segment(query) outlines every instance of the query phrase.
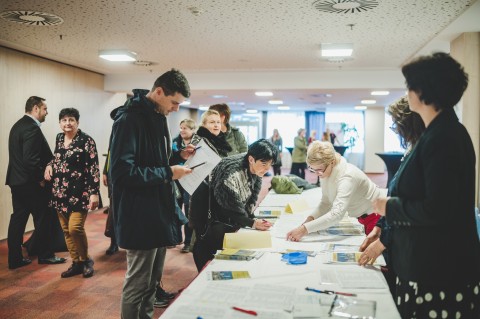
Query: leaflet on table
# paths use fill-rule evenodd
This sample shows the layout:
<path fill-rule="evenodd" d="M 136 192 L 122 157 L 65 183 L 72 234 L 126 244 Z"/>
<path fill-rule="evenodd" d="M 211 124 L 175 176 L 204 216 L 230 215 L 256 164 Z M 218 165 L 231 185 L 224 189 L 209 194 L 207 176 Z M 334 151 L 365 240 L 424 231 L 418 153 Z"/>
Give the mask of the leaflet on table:
<path fill-rule="evenodd" d="M 207 280 L 228 280 L 239 279 L 250 278 L 250 275 L 248 271 L 209 271 L 205 274 L 207 275 Z"/>
<path fill-rule="evenodd" d="M 182 303 L 177 301 L 170 305 L 168 314 L 170 314 L 170 318 L 181 319 L 193 319 L 197 318 L 208 319 L 243 319 L 251 317 L 258 319 L 292 319 L 291 314 L 282 310 L 266 309 L 255 309 L 256 316 L 251 316 L 234 310 L 231 305 L 221 304 L 214 302 L 193 305 L 189 303 L 190 304 Z"/>
<path fill-rule="evenodd" d="M 205 164 L 197 167 L 193 169 L 191 174 L 186 175 L 178 180 L 184 189 L 191 195 L 197 189 L 200 184 L 210 173 L 214 169 L 221 159 L 216 152 L 211 149 L 205 142 L 206 141 L 202 140 L 197 144 L 197 150 L 195 151 L 195 155 L 191 157 L 186 161 L 184 165 L 188 165 L 188 167 L 192 167 L 198 164 L 205 162 Z"/>
<path fill-rule="evenodd" d="M 352 264 L 358 264 L 359 259 L 362 254 L 361 252 L 333 252 L 327 257 L 329 257 L 327 263 L 333 263 Z M 378 265 L 383 265 L 383 264 L 376 260 L 374 262 L 369 264 Z"/>
<path fill-rule="evenodd" d="M 388 286 L 381 272 L 375 268 L 371 269 L 365 268 L 366 267 L 355 266 L 355 268 L 345 268 L 321 269 L 320 274 L 320 284 L 324 285 L 338 285 L 342 288 L 355 289 L 377 289 L 388 289 Z"/>
<path fill-rule="evenodd" d="M 267 231 L 253 231 L 248 231 L 232 233 L 226 233 L 224 237 L 223 248 L 242 249 L 247 249 L 268 248 L 272 247 L 271 234 Z"/>
<path fill-rule="evenodd" d="M 350 236 L 359 236 L 364 234 L 363 226 L 351 225 L 349 226 L 333 226 L 323 230 L 320 230 L 318 233 L 321 235 L 329 235 Z"/>
<path fill-rule="evenodd" d="M 231 249 L 227 248 L 217 252 L 215 255 L 215 259 L 228 260 L 246 260 L 248 261 L 254 259 L 258 259 L 263 256 L 264 252 L 260 251 L 249 250 L 243 249 Z"/>

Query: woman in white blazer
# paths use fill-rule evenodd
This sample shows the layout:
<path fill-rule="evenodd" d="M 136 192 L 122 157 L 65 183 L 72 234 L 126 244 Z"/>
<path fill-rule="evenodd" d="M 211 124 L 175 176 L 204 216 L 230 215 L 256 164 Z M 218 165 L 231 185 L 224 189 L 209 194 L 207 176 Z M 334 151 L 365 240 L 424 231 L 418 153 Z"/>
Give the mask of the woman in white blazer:
<path fill-rule="evenodd" d="M 365 173 L 355 166 L 347 162 L 339 153 L 335 152 L 333 145 L 329 142 L 321 141 L 315 141 L 309 146 L 306 160 L 310 171 L 315 173 L 321 178 L 322 192 L 322 198 L 320 203 L 313 213 L 307 217 L 303 224 L 288 233 L 286 239 L 292 241 L 299 241 L 301 238 L 309 233 L 318 231 L 329 227 L 338 224 L 348 211 L 349 217 L 357 217 L 361 223 L 365 225 L 365 232 L 369 233 L 376 223 L 380 216 L 373 212 L 372 201 L 380 197 L 386 197 L 387 189 L 381 189 L 370 180 Z"/>

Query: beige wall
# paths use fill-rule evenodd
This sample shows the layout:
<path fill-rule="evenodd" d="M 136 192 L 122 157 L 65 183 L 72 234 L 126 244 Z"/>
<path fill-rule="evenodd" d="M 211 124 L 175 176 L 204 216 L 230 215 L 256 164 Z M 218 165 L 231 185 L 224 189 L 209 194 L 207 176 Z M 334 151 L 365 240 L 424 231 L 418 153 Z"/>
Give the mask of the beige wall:
<path fill-rule="evenodd" d="M 467 129 L 473 142 L 476 155 L 477 164 L 476 167 L 477 171 L 476 176 L 476 205 L 480 207 L 480 184 L 479 180 L 480 150 L 480 87 L 480 33 L 476 32 L 464 33 L 452 41 L 451 46 L 451 55 L 463 65 L 465 70 L 469 75 L 469 85 L 461 101 L 458 106 L 458 112 L 460 120 Z"/>
<path fill-rule="evenodd" d="M 76 107 L 80 112 L 80 128 L 91 136 L 96 141 L 99 154 L 107 153 L 108 141 L 112 122 L 109 117 L 110 110 L 119 105 L 124 103 L 125 94 L 104 92 L 104 76 L 102 75 L 32 56 L 8 49 L 0 47 L 0 178 L 0 239 L 6 238 L 9 220 L 12 212 L 10 187 L 4 185 L 8 161 L 8 139 L 10 128 L 24 113 L 25 102 L 29 96 L 35 95 L 46 98 L 49 113 L 45 121 L 42 125 L 42 130 L 53 151 L 56 134 L 59 132 L 58 119 L 58 112 L 65 107 Z M 102 196 L 108 204 L 105 189 L 102 185 Z M 99 156 L 101 168 L 103 168 L 104 156 Z M 30 219 L 27 230 L 32 229 L 32 223 Z"/>

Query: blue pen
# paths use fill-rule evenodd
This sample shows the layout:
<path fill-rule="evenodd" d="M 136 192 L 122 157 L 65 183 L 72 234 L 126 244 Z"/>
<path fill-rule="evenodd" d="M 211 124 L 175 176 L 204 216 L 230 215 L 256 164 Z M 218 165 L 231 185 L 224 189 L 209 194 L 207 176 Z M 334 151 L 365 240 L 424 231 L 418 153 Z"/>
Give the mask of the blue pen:
<path fill-rule="evenodd" d="M 314 292 L 318 293 L 329 294 L 333 294 L 347 296 L 356 297 L 357 295 L 352 293 L 338 292 L 333 291 L 329 290 L 320 290 L 312 288 L 306 287 L 305 290 Z"/>

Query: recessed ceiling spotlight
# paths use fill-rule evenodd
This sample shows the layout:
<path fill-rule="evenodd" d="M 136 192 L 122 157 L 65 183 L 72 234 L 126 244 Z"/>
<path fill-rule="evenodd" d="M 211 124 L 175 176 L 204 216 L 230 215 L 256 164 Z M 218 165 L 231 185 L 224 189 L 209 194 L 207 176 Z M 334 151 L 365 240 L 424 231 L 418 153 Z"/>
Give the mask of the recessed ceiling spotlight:
<path fill-rule="evenodd" d="M 273 96 L 273 92 L 265 91 L 258 91 L 260 92 L 255 92 L 255 95 L 258 96 Z"/>
<path fill-rule="evenodd" d="M 125 50 L 103 50 L 99 51 L 99 57 L 106 60 L 110 61 L 119 62 L 131 62 L 136 61 L 136 53 Z"/>
<path fill-rule="evenodd" d="M 198 109 L 202 111 L 205 111 L 209 109 L 209 106 L 201 105 L 200 105 Z"/>
<path fill-rule="evenodd" d="M 290 110 L 290 106 L 282 105 L 283 106 L 278 106 L 277 109 L 280 110 Z"/>
<path fill-rule="evenodd" d="M 223 95 L 212 95 L 211 97 L 215 99 L 227 98 L 229 96 Z"/>
<path fill-rule="evenodd" d="M 246 112 L 247 113 L 253 114 L 258 113 L 258 110 L 254 109 L 247 109 Z"/>
<path fill-rule="evenodd" d="M 367 99 L 365 100 L 361 100 L 362 105 L 363 104 L 367 104 L 369 105 L 371 104 L 375 104 L 376 102 L 376 100 L 371 100 Z"/>
<path fill-rule="evenodd" d="M 357 110 L 365 110 L 368 108 L 365 106 L 355 106 L 354 109 Z"/>
<path fill-rule="evenodd" d="M 372 90 L 371 95 L 375 95 L 373 96 L 377 95 L 380 96 L 389 95 L 390 92 L 388 91 L 373 91 Z"/>
<path fill-rule="evenodd" d="M 268 103 L 272 105 L 279 105 L 283 104 L 283 101 L 281 100 L 269 100 Z"/>
<path fill-rule="evenodd" d="M 328 98 L 330 98 L 334 95 L 328 93 L 327 92 L 324 96 Z"/>

